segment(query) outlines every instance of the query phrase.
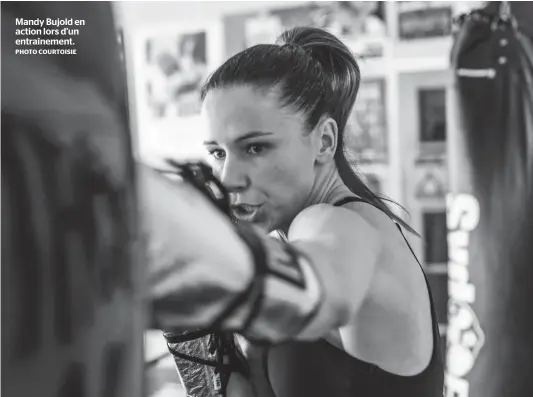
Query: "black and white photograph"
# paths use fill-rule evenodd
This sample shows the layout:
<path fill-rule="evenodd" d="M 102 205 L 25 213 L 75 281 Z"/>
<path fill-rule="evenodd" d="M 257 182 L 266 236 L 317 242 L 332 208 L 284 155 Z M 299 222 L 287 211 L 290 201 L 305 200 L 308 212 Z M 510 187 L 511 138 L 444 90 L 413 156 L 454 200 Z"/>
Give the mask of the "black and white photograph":
<path fill-rule="evenodd" d="M 533 395 L 533 111 L 533 1 L 1 1 L 2 266 L 2 397 L 528 397 Z"/>
<path fill-rule="evenodd" d="M 385 11 L 385 2 L 381 1 L 335 1 L 323 6 L 314 16 L 317 26 L 322 28 L 326 28 L 344 37 L 353 39 L 373 37 L 374 38 L 385 37 L 387 34 L 387 29 Z M 321 1 L 316 4 L 322 5 Z"/>
<path fill-rule="evenodd" d="M 156 119 L 170 117 L 182 117 L 199 113 L 200 109 L 200 91 L 202 83 L 206 77 L 208 71 L 206 45 L 206 32 L 198 32 L 154 37 L 147 39 L 145 46 L 147 75 L 146 80 L 146 94 L 152 117 Z"/>
<path fill-rule="evenodd" d="M 388 144 L 385 99 L 385 84 L 383 80 L 368 80 L 362 82 L 355 105 L 350 116 L 346 130 L 346 138 L 347 150 L 354 156 L 354 161 L 362 163 L 383 162 L 387 162 Z"/>
<path fill-rule="evenodd" d="M 353 50 L 358 56 L 371 57 L 378 57 L 383 55 L 383 41 L 387 36 L 387 31 L 385 6 L 383 1 L 333 1 L 329 2 L 301 2 L 302 5 L 268 10 L 262 10 L 258 13 L 246 15 L 246 45 L 250 46 L 262 42 L 274 42 L 276 37 L 284 30 L 297 26 L 305 25 L 324 29 L 343 38 L 352 42 L 354 46 Z"/>

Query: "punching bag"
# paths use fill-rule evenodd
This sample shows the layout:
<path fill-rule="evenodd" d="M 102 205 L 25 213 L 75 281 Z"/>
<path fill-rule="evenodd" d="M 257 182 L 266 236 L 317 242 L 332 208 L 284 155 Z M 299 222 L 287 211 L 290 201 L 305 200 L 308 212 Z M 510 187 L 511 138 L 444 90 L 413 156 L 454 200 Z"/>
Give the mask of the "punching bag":
<path fill-rule="evenodd" d="M 143 393 L 143 341 L 144 319 L 141 289 L 140 255 L 137 251 L 137 225 L 133 160 L 128 125 L 125 67 L 110 2 L 2 2 L 2 164 L 1 169 L 2 201 L 2 396 L 9 397 L 141 397 Z M 68 28 L 79 30 L 70 34 L 76 54 L 48 55 L 16 52 L 17 48 L 34 50 L 59 46 L 19 45 L 17 39 L 46 39 L 44 29 L 57 29 L 48 23 L 43 26 L 34 25 L 47 19 L 64 22 Z M 30 22 L 32 30 L 43 29 L 33 35 L 22 31 Z"/>
<path fill-rule="evenodd" d="M 449 258 L 449 295 L 445 397 L 533 397 L 533 318 L 531 305 L 533 301 L 533 47 L 530 29 L 533 18 L 533 2 L 519 4 L 498 2 L 465 16 L 460 23 L 452 52 L 454 84 L 449 97 L 450 120 L 448 153 L 450 177 L 450 193 L 447 199 L 447 215 Z"/>

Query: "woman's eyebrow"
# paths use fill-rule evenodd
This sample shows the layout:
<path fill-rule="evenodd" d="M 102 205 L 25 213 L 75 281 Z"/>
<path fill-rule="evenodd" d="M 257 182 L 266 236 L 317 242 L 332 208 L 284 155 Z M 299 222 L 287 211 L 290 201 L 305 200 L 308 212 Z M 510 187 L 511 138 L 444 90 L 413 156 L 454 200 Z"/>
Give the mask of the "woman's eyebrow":
<path fill-rule="evenodd" d="M 235 139 L 235 143 L 239 143 L 248 139 L 259 137 L 269 136 L 274 134 L 272 132 L 252 131 L 250 132 Z M 203 144 L 206 145 L 216 145 L 219 143 L 216 141 L 204 141 Z"/>

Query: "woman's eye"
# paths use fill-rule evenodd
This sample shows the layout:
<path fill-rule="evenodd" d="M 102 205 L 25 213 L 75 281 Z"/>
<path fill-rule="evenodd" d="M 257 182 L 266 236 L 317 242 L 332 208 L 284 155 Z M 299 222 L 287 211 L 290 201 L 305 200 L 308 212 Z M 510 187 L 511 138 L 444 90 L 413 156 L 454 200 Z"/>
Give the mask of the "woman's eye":
<path fill-rule="evenodd" d="M 220 149 L 213 149 L 215 150 L 210 150 L 209 153 L 211 156 L 218 160 L 223 159 L 225 155 L 224 151 Z"/>
<path fill-rule="evenodd" d="M 253 145 L 249 145 L 247 151 L 250 154 L 258 154 L 262 153 L 265 149 L 265 145 L 257 144 L 251 144 Z"/>

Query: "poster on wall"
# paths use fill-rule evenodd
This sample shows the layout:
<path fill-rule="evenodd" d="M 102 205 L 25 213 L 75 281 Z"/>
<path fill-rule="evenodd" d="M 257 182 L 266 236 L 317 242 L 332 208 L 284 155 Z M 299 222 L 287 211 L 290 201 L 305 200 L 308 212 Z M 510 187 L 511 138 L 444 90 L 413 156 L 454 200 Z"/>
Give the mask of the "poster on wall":
<path fill-rule="evenodd" d="M 383 41 L 387 35 L 387 28 L 385 18 L 385 9 L 383 1 L 334 1 L 330 2 L 315 2 L 301 6 L 291 8 L 275 9 L 246 17 L 245 27 L 245 47 L 261 43 L 273 43 L 276 37 L 285 30 L 297 26 L 313 26 L 327 30 L 348 42 L 352 50 L 356 55 L 364 57 L 378 57 L 383 55 Z"/>
<path fill-rule="evenodd" d="M 350 45 L 352 51 L 358 56 L 368 58 L 383 56 L 384 41 L 387 36 L 384 1 L 336 1 L 334 2 L 318 3 L 321 7 L 313 14 L 318 26 L 327 30 L 341 38 Z"/>
<path fill-rule="evenodd" d="M 399 38 L 402 40 L 408 40 L 429 38 L 449 36 L 452 32 L 454 19 L 463 14 L 466 14 L 477 8 L 483 7 L 486 2 L 482 1 L 459 2 L 445 1 L 400 1 L 398 4 L 398 16 Z"/>
<path fill-rule="evenodd" d="M 204 127 L 201 116 L 201 88 L 209 75 L 223 59 L 223 26 L 220 19 L 213 19 L 177 27 L 170 24 L 163 24 L 140 29 L 131 35 L 130 47 L 134 85 L 130 93 L 136 108 L 135 121 L 137 133 L 135 141 L 137 155 L 145 162 L 161 168 L 167 158 L 172 158 L 178 161 L 192 161 L 200 158 L 205 152 L 201 144 Z"/>
<path fill-rule="evenodd" d="M 147 105 L 152 118 L 157 119 L 192 116 L 200 113 L 200 89 L 208 73 L 207 58 L 206 32 L 201 30 L 196 32 L 150 36 L 145 43 L 146 80 L 145 85 Z"/>
<path fill-rule="evenodd" d="M 452 7 L 450 2 L 437 1 L 433 2 L 425 1 L 402 1 L 398 3 L 398 16 L 399 38 L 402 40 L 408 40 L 437 37 L 442 37 L 450 35 L 452 30 Z"/>
<path fill-rule="evenodd" d="M 346 149 L 351 159 L 357 163 L 382 163 L 388 161 L 387 129 L 384 90 L 384 80 L 369 80 L 362 82 L 356 102 L 346 127 L 345 136 L 345 141 Z"/>

